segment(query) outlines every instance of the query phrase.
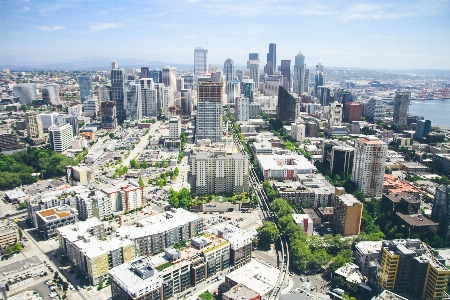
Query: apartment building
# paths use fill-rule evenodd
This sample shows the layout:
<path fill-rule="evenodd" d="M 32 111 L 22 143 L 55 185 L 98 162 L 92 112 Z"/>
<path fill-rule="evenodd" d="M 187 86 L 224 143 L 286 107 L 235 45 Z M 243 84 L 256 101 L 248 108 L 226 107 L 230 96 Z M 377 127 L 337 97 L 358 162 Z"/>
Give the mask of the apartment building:
<path fill-rule="evenodd" d="M 76 204 L 79 215 L 80 220 L 86 220 L 94 217 L 102 220 L 107 217 L 111 216 L 113 212 L 111 199 L 108 195 L 101 191 L 91 191 L 77 195 L 75 196 L 76 200 Z"/>
<path fill-rule="evenodd" d="M 13 224 L 1 224 L 0 227 L 0 248 L 4 248 L 8 245 L 14 245 L 18 240 L 18 228 Z"/>
<path fill-rule="evenodd" d="M 345 236 L 348 235 L 358 235 L 360 232 L 361 223 L 363 207 L 363 204 L 356 199 L 353 195 L 349 194 L 343 194 L 336 197 L 334 205 L 334 210 L 333 223 L 335 232 L 336 232 Z"/>
<path fill-rule="evenodd" d="M 49 131 L 49 139 L 52 149 L 57 152 L 62 152 L 70 148 L 72 144 L 73 136 L 73 132 L 72 125 L 68 124 L 64 124 L 62 125 L 56 125 L 52 126 L 48 129 Z"/>
<path fill-rule="evenodd" d="M 203 219 L 196 214 L 187 211 L 183 209 L 171 209 L 173 210 L 156 215 L 147 218 L 139 221 L 137 226 L 123 226 L 117 229 L 116 235 L 119 237 L 127 238 L 133 241 L 134 246 L 136 250 L 136 256 L 150 255 L 162 252 L 165 249 L 171 247 L 177 242 L 189 239 L 195 235 L 203 231 Z"/>
<path fill-rule="evenodd" d="M 379 260 L 381 256 L 381 252 L 382 242 L 380 241 L 363 241 L 355 244 L 355 254 L 354 252 L 355 263 L 359 268 L 362 275 L 367 276 L 369 275 L 369 269 L 371 262 L 375 262 Z"/>
<path fill-rule="evenodd" d="M 388 147 L 385 143 L 376 137 L 368 136 L 363 136 L 356 139 L 354 159 L 352 174 L 352 180 L 357 184 L 358 188 L 368 197 L 382 197 L 382 186 L 384 177 Z"/>
<path fill-rule="evenodd" d="M 223 135 L 223 111 L 222 107 L 223 103 L 223 82 L 199 82 L 197 94 L 198 98 L 197 104 L 196 133 L 196 140 L 200 140 L 208 138 L 213 142 L 220 142 Z"/>
<path fill-rule="evenodd" d="M 78 213 L 76 209 L 72 208 L 67 205 L 62 205 L 57 207 L 47 209 L 36 212 L 36 216 L 38 233 L 46 240 L 56 236 L 57 234 L 57 228 L 72 224 L 78 222 Z"/>
<path fill-rule="evenodd" d="M 32 112 L 27 112 L 25 119 L 27 134 L 28 138 L 38 138 L 40 139 L 44 137 L 43 130 L 42 122 L 39 113 L 35 111 L 30 111 Z"/>
<path fill-rule="evenodd" d="M 190 156 L 191 164 L 191 191 L 198 194 L 217 194 L 231 192 L 239 193 L 248 191 L 248 173 L 249 157 L 250 156 L 238 153 L 215 153 L 200 152 Z"/>
<path fill-rule="evenodd" d="M 293 154 L 287 154 L 283 155 L 257 155 L 258 166 L 263 174 L 265 179 L 289 179 L 293 180 L 297 174 L 310 174 L 315 173 L 316 167 L 303 156 L 304 155 Z"/>
<path fill-rule="evenodd" d="M 132 180 L 131 181 L 118 183 L 113 186 L 102 189 L 102 193 L 103 191 L 111 201 L 112 208 L 111 208 L 113 212 L 119 211 L 130 210 L 143 206 L 147 203 L 144 195 L 143 188 L 139 186 L 139 184 Z"/>

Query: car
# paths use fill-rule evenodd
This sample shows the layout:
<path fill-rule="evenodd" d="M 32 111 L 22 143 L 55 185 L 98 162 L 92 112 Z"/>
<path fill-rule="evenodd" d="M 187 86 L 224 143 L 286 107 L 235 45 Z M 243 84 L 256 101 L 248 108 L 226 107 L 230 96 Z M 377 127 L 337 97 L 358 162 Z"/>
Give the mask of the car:
<path fill-rule="evenodd" d="M 77 285 L 76 288 L 76 290 L 80 290 L 81 289 L 80 286 Z"/>
<path fill-rule="evenodd" d="M 55 292 L 51 292 L 49 295 L 49 297 L 54 298 L 52 297 L 56 297 L 59 295 Z"/>

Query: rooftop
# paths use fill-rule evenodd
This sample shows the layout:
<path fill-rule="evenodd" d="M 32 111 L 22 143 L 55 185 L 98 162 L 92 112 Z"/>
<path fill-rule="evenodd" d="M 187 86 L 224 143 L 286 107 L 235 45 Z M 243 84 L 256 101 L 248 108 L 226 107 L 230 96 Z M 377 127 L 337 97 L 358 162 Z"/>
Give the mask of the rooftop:
<path fill-rule="evenodd" d="M 103 227 L 103 222 L 96 218 L 95 216 L 84 221 L 77 222 L 77 223 L 61 227 L 57 229 L 60 234 L 65 237 L 68 241 L 73 242 L 74 242 L 82 238 L 88 231 L 90 229 L 99 225 Z"/>
<path fill-rule="evenodd" d="M 347 206 L 354 206 L 356 204 L 361 204 L 361 202 L 352 195 L 350 194 L 345 194 L 337 196 L 337 200 L 338 199 L 342 202 Z"/>
<path fill-rule="evenodd" d="M 36 256 L 31 256 L 33 257 L 25 258 L 23 259 L 9 264 L 3 265 L 2 264 L 2 273 L 1 272 L 0 275 L 0 282 L 2 282 L 2 277 L 4 276 L 8 276 L 1 274 L 4 273 L 8 273 L 14 271 L 20 271 L 36 265 L 42 264 L 42 261 Z"/>
<path fill-rule="evenodd" d="M 91 237 L 88 239 L 79 240 L 74 243 L 81 252 L 82 250 L 84 254 L 91 259 L 96 257 L 102 254 L 127 246 L 133 245 L 132 241 L 127 239 L 117 238 L 113 238 L 106 240 L 100 240 L 94 237 Z"/>
<path fill-rule="evenodd" d="M 356 249 L 365 254 L 376 253 L 380 253 L 382 245 L 382 242 L 380 241 L 364 241 L 360 242 L 355 245 Z"/>
<path fill-rule="evenodd" d="M 363 136 L 359 137 L 359 139 L 360 141 L 366 144 L 372 144 L 387 145 L 384 142 L 377 138 L 372 136 Z"/>
<path fill-rule="evenodd" d="M 400 212 L 395 213 L 407 223 L 411 226 L 438 226 L 439 224 L 434 222 L 426 217 L 422 214 L 414 214 L 410 215 L 408 214 L 404 214 Z"/>
<path fill-rule="evenodd" d="M 63 205 L 58 207 L 42 210 L 37 212 L 37 215 L 41 217 L 46 222 L 69 217 L 75 214 L 76 210 L 66 205 Z"/>
<path fill-rule="evenodd" d="M 302 155 L 294 154 L 288 154 L 284 155 L 257 155 L 258 162 L 262 167 L 264 169 L 286 169 L 291 170 L 300 169 L 304 170 L 307 169 L 311 170 L 311 174 L 316 168 L 307 158 Z"/>

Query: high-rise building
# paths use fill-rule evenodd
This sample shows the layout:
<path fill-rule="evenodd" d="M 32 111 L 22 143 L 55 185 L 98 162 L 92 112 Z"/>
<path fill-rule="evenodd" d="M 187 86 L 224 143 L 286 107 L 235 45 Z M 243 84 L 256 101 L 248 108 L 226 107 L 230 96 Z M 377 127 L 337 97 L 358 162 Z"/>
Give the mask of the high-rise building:
<path fill-rule="evenodd" d="M 450 186 L 440 185 L 436 187 L 433 206 L 432 210 L 431 219 L 435 222 L 439 223 L 438 234 L 443 239 L 444 243 L 444 247 L 448 247 L 450 244 Z"/>
<path fill-rule="evenodd" d="M 208 72 L 208 51 L 206 48 L 200 47 L 196 47 L 194 51 L 194 74 L 196 75 L 200 75 L 204 74 Z"/>
<path fill-rule="evenodd" d="M 278 96 L 277 115 L 278 119 L 282 122 L 286 124 L 290 124 L 295 121 L 296 117 L 297 106 L 299 105 L 299 100 L 290 93 L 283 87 L 280 86 Z"/>
<path fill-rule="evenodd" d="M 112 70 L 117 69 L 118 69 L 118 62 L 114 61 L 112 63 Z"/>
<path fill-rule="evenodd" d="M 320 63 L 319 62 L 316 66 L 316 72 L 323 72 L 323 65 Z"/>
<path fill-rule="evenodd" d="M 82 102 L 86 102 L 88 99 L 92 98 L 92 80 L 91 76 L 86 74 L 83 74 L 79 76 L 79 82 L 80 98 Z"/>
<path fill-rule="evenodd" d="M 434 250 L 417 239 L 400 239 L 396 240 L 383 240 L 382 243 L 380 268 L 377 273 L 378 285 L 385 290 L 393 290 L 399 293 L 406 293 L 412 296 L 426 300 L 440 299 L 444 299 L 446 289 L 449 279 L 450 271 L 444 264 L 445 260 L 435 255 Z"/>
<path fill-rule="evenodd" d="M 169 119 L 169 138 L 172 139 L 179 139 L 181 134 L 181 120 L 180 116 L 174 116 Z"/>
<path fill-rule="evenodd" d="M 234 112 L 236 121 L 248 121 L 249 117 L 249 100 L 243 93 L 240 97 L 236 97 L 235 104 L 235 110 Z"/>
<path fill-rule="evenodd" d="M 117 114 L 117 118 L 120 125 L 126 118 L 126 110 L 127 106 L 126 101 L 127 101 L 126 88 L 125 84 L 126 82 L 126 77 L 125 73 L 123 69 L 112 69 L 111 72 L 111 101 L 114 101 L 116 103 L 115 107 Z"/>
<path fill-rule="evenodd" d="M 360 231 L 361 222 L 362 218 L 363 204 L 356 199 L 353 195 L 349 194 L 343 194 L 336 197 L 334 205 L 333 219 L 333 223 L 335 232 L 340 234 L 344 236 L 349 235 L 358 235 Z"/>
<path fill-rule="evenodd" d="M 192 109 L 192 90 L 190 89 L 182 89 L 181 92 L 181 106 L 184 115 L 191 115 Z"/>
<path fill-rule="evenodd" d="M 375 98 L 371 98 L 368 103 L 367 106 L 367 111 L 366 115 L 368 121 L 376 122 L 384 118 L 385 116 L 385 106 L 382 100 L 383 99 Z"/>
<path fill-rule="evenodd" d="M 233 104 L 235 103 L 235 99 L 241 94 L 240 82 L 236 80 L 231 80 L 233 81 L 227 81 L 226 84 L 227 104 Z M 252 90 L 252 96 L 253 94 L 253 88 Z"/>
<path fill-rule="evenodd" d="M 267 62 L 264 72 L 269 75 L 273 75 L 274 71 L 276 71 L 276 44 L 274 43 L 270 43 L 269 46 L 269 51 L 267 55 Z"/>
<path fill-rule="evenodd" d="M 176 74 L 177 70 L 175 67 L 171 67 L 167 66 L 162 69 L 162 84 L 163 82 L 166 87 L 170 87 L 173 89 L 171 90 L 176 90 Z"/>
<path fill-rule="evenodd" d="M 329 87 L 321 86 L 319 86 L 318 89 L 318 100 L 319 104 L 320 104 L 325 107 L 325 106 L 329 106 L 331 101 L 331 91 Z"/>
<path fill-rule="evenodd" d="M 223 82 L 199 82 L 198 85 L 197 98 L 198 96 L 197 112 L 196 139 L 199 140 L 208 138 L 213 142 L 218 142 L 222 139 L 223 131 L 223 126 L 222 119 L 223 113 L 222 106 L 223 101 L 222 97 L 223 93 Z"/>
<path fill-rule="evenodd" d="M 174 90 L 170 87 L 164 87 L 163 92 L 163 100 L 161 104 L 162 104 L 162 112 L 167 116 L 169 113 L 169 107 L 175 106 L 174 105 Z"/>
<path fill-rule="evenodd" d="M 291 138 L 292 139 L 300 143 L 303 143 L 305 139 L 306 129 L 306 127 L 304 123 L 298 122 L 294 122 L 296 123 L 291 123 L 291 130 L 290 134 Z"/>
<path fill-rule="evenodd" d="M 241 93 L 245 95 L 244 96 L 248 98 L 250 103 L 252 103 L 254 100 L 255 82 L 251 79 L 244 79 L 242 80 L 242 84 Z"/>
<path fill-rule="evenodd" d="M 279 86 L 284 86 L 283 83 L 283 76 L 279 75 L 269 75 L 265 80 L 263 88 L 265 96 L 277 96 L 279 91 Z"/>
<path fill-rule="evenodd" d="M 249 59 L 248 59 L 249 61 L 254 60 L 258 60 L 259 62 L 259 53 L 249 53 Z"/>
<path fill-rule="evenodd" d="M 157 69 L 152 69 L 154 70 L 149 71 L 149 77 L 147 78 L 152 78 L 154 83 L 162 83 L 162 71 Z"/>
<path fill-rule="evenodd" d="M 248 192 L 248 172 L 249 156 L 238 153 L 234 153 L 222 155 L 215 155 L 212 153 L 199 152 L 191 156 L 191 192 L 198 194 L 216 194 L 232 192 L 235 193 Z"/>
<path fill-rule="evenodd" d="M 304 92 L 302 93 L 309 93 L 309 82 L 310 70 L 306 68 L 305 68 L 304 83 L 303 81 L 304 88 Z M 306 67 L 306 65 L 304 66 Z"/>
<path fill-rule="evenodd" d="M 283 88 L 287 91 L 289 92 L 290 91 L 291 81 L 291 60 L 281 60 L 281 64 L 280 68 L 281 74 L 283 77 Z"/>
<path fill-rule="evenodd" d="M 158 98 L 157 91 L 154 87 L 153 79 L 149 78 L 142 78 L 141 80 L 140 78 L 141 92 L 142 113 L 142 117 L 157 117 L 158 110 L 157 103 Z"/>
<path fill-rule="evenodd" d="M 138 121 L 142 119 L 142 100 L 141 85 L 133 82 L 129 82 L 131 83 L 128 83 L 127 104 L 127 117 L 131 119 L 132 120 L 136 120 Z"/>
<path fill-rule="evenodd" d="M 180 76 L 179 75 L 176 79 L 176 90 L 177 92 L 181 92 L 181 89 L 184 89 L 184 78 Z"/>
<path fill-rule="evenodd" d="M 58 105 L 60 104 L 59 89 L 59 85 L 55 83 L 53 84 L 47 84 L 42 87 L 42 97 L 43 101 L 45 104 Z"/>
<path fill-rule="evenodd" d="M 386 159 L 388 147 L 384 142 L 377 138 L 368 136 L 358 138 L 356 142 L 353 168 L 352 175 L 352 179 L 357 185 L 359 190 L 361 190 L 368 197 L 382 197 L 382 187 L 384 176 L 386 163 Z"/>
<path fill-rule="evenodd" d="M 363 107 L 362 106 L 360 103 L 353 102 L 349 102 L 345 104 L 344 109 L 344 119 L 348 121 L 349 122 L 356 121 L 360 121 L 361 119 Z"/>
<path fill-rule="evenodd" d="M 300 51 L 295 57 L 294 72 L 293 89 L 294 93 L 296 93 L 299 95 L 303 94 L 305 90 L 304 86 L 305 76 L 305 71 L 306 67 L 305 62 L 305 57 Z"/>
<path fill-rule="evenodd" d="M 150 78 L 150 72 L 149 67 L 141 67 L 140 77 L 139 77 L 140 79 L 145 78 Z"/>
<path fill-rule="evenodd" d="M 190 89 L 195 90 L 196 88 L 196 78 L 193 74 L 189 73 L 190 74 L 186 74 L 182 75 L 182 77 L 184 80 L 184 89 Z"/>
<path fill-rule="evenodd" d="M 101 123 L 101 127 L 105 129 L 114 129 L 117 125 L 116 106 L 116 102 L 114 101 L 102 101 L 100 107 Z"/>
<path fill-rule="evenodd" d="M 57 152 L 62 152 L 70 148 L 72 144 L 73 136 L 73 130 L 71 125 L 69 124 L 64 124 L 60 125 L 55 125 L 49 128 L 49 138 L 50 144 L 53 150 Z"/>
<path fill-rule="evenodd" d="M 323 143 L 322 150 L 322 163 L 325 169 L 330 171 L 331 175 L 335 175 L 336 174 L 340 175 L 344 175 L 343 178 L 347 178 L 348 175 L 352 173 L 354 158 L 354 148 L 345 144 L 341 143 L 336 140 L 328 140 Z"/>
<path fill-rule="evenodd" d="M 223 69 L 225 77 L 225 80 L 226 82 L 231 81 L 235 79 L 235 69 L 233 60 L 232 60 L 228 58 L 224 63 L 224 67 Z"/>
<path fill-rule="evenodd" d="M 34 101 L 37 100 L 36 89 L 36 84 L 34 83 L 21 83 L 23 84 L 18 84 L 13 87 L 13 93 L 15 97 L 19 97 L 19 103 L 22 104 L 26 104 L 24 105 L 31 104 L 33 100 Z"/>
<path fill-rule="evenodd" d="M 30 138 L 44 138 L 43 129 L 41 118 L 38 112 L 34 111 L 31 111 L 26 113 L 25 124 L 26 122 L 27 136 Z"/>
<path fill-rule="evenodd" d="M 408 91 L 396 91 L 396 95 L 394 101 L 394 108 L 393 119 L 394 125 L 399 127 L 403 127 L 408 125 L 407 120 L 410 102 L 410 97 L 411 93 Z"/>
<path fill-rule="evenodd" d="M 338 101 L 334 101 L 334 102 L 330 104 L 329 116 L 328 123 L 328 127 L 330 128 L 334 126 L 341 126 L 342 119 L 342 115 L 343 111 L 342 108 L 342 104 L 337 102 Z"/>
<path fill-rule="evenodd" d="M 419 120 L 417 121 L 416 130 L 414 136 L 417 139 L 419 139 L 426 136 L 426 135 L 430 133 L 431 129 L 431 121 L 429 120 Z"/>
<path fill-rule="evenodd" d="M 259 87 L 260 75 L 259 64 L 259 60 L 251 60 L 250 62 L 249 60 L 250 79 L 252 79 L 254 83 L 254 90 L 257 91 Z"/>

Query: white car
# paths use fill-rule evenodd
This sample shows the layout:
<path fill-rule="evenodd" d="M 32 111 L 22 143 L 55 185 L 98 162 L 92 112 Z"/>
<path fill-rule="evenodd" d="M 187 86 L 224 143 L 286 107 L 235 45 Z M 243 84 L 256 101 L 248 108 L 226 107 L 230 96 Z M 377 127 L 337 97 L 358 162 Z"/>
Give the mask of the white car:
<path fill-rule="evenodd" d="M 49 295 L 49 297 L 54 298 L 52 297 L 56 297 L 59 295 L 55 292 L 51 292 Z"/>

